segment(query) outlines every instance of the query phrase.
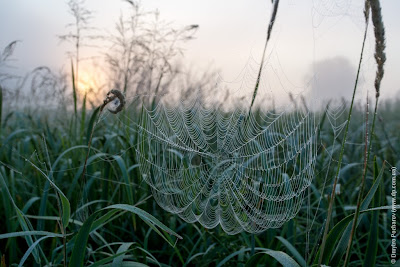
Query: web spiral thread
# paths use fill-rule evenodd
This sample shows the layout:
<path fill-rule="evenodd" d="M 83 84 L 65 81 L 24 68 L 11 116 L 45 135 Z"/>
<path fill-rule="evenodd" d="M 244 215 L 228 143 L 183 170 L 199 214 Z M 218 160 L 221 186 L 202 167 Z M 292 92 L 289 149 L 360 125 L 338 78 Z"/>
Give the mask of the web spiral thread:
<path fill-rule="evenodd" d="M 138 135 L 138 145 L 137 154 L 143 179 L 151 186 L 153 196 L 159 205 L 164 209 L 179 216 L 189 223 L 198 222 L 207 228 L 213 228 L 220 224 L 225 233 L 234 234 L 244 231 L 252 233 L 259 233 L 269 228 L 277 228 L 297 214 L 301 206 L 305 190 L 312 181 L 316 156 L 316 132 L 314 115 L 308 111 L 289 111 L 276 114 L 270 113 L 252 114 L 246 119 L 247 113 L 243 110 L 228 112 L 206 108 L 196 101 L 189 104 L 171 108 L 159 103 L 153 110 L 143 107 Z"/>

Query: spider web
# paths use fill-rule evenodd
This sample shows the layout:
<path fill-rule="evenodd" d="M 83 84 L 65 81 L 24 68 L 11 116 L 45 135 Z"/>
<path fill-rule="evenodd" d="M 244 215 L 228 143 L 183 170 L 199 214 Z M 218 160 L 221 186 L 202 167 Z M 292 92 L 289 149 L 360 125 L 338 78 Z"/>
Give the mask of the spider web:
<path fill-rule="evenodd" d="M 292 98 L 291 107 L 287 106 L 280 112 L 273 107 L 266 110 L 261 108 L 250 114 L 243 104 L 249 103 L 250 92 L 257 78 L 256 73 L 260 65 L 252 56 L 235 82 L 226 82 L 221 77 L 213 91 L 214 99 L 194 96 L 191 101 L 179 101 L 173 104 L 164 97 L 150 108 L 145 104 L 140 104 L 141 108 L 139 123 L 127 116 L 120 121 L 127 120 L 135 126 L 130 127 L 137 137 L 136 155 L 142 177 L 150 187 L 155 200 L 166 211 L 176 214 L 188 223 L 198 222 L 208 229 L 220 225 L 227 234 L 234 234 L 244 231 L 251 233 L 259 233 L 271 228 L 278 228 L 297 214 L 301 208 L 308 188 L 314 177 L 318 146 L 317 135 L 318 129 L 314 112 L 308 110 L 306 103 L 303 108 L 298 106 L 298 97 L 306 90 L 294 84 L 290 81 L 281 65 L 279 57 L 274 47 L 263 64 L 258 101 L 258 106 L 262 105 L 266 98 L 273 98 L 270 93 L 273 88 L 280 88 Z M 326 5 L 327 1 L 314 2 L 313 25 L 315 32 L 324 21 L 322 17 L 350 16 L 354 6 L 342 1 L 330 2 L 331 6 Z M 333 133 L 334 144 L 347 121 L 338 122 L 346 106 L 334 107 L 329 106 L 326 111 L 328 121 Z M 330 155 L 322 170 L 327 172 L 321 190 L 324 193 L 332 161 L 334 145 L 328 151 Z M 309 232 L 317 216 L 317 212 L 313 217 Z M 228 91 L 229 100 L 222 97 Z"/>
<path fill-rule="evenodd" d="M 299 98 L 305 89 L 296 85 L 290 81 L 281 64 L 274 46 L 263 64 L 259 93 L 256 100 L 258 107 L 264 106 L 249 114 L 248 105 L 260 65 L 251 55 L 237 79 L 232 82 L 226 82 L 220 76 L 211 96 L 204 97 L 204 92 L 195 92 L 190 101 L 172 101 L 166 96 L 150 96 L 138 95 L 127 97 L 133 106 L 142 108 L 140 112 L 118 114 L 119 121 L 130 130 L 137 140 L 137 146 L 126 149 L 135 149 L 141 175 L 145 182 L 150 186 L 154 199 L 166 211 L 176 214 L 184 220 L 190 223 L 198 222 L 208 229 L 220 225 L 227 234 L 234 234 L 244 231 L 251 233 L 260 233 L 270 228 L 278 228 L 297 214 L 302 207 L 307 190 L 316 174 L 314 170 L 317 156 L 317 149 L 321 148 L 317 135 L 318 131 L 316 114 L 308 109 L 306 104 L 302 107 L 298 106 Z M 330 155 L 319 172 L 326 172 L 322 188 L 318 188 L 323 194 L 327 184 L 329 172 L 335 157 L 334 152 L 336 141 L 346 123 L 341 118 L 345 109 L 345 105 L 337 107 L 329 106 L 326 110 L 327 119 L 333 134 L 333 144 L 327 150 Z M 335 18 L 342 15 L 350 15 L 352 8 L 343 1 L 341 5 L 327 6 L 322 1 L 314 3 L 313 23 L 314 31 L 318 33 L 321 24 L 327 21 L 319 18 Z M 294 92 L 295 99 L 280 112 L 274 106 L 265 108 L 266 100 L 275 99 L 271 92 L 277 88 L 287 94 Z M 319 212 L 319 204 L 309 223 L 311 210 L 307 210 L 307 240 Z M 146 97 L 162 100 L 149 107 Z M 133 118 L 139 114 L 139 121 Z M 117 107 L 119 103 L 110 103 Z M 311 207 L 310 200 L 306 207 Z M 322 193 L 318 203 L 323 199 Z M 144 102 L 137 104 L 138 99 Z"/>
<path fill-rule="evenodd" d="M 137 146 L 129 147 L 117 154 L 113 158 L 120 156 L 130 149 L 135 149 L 141 175 L 150 187 L 154 198 L 161 207 L 190 223 L 198 222 L 206 228 L 213 228 L 219 225 L 227 234 L 236 234 L 242 231 L 253 233 L 260 233 L 270 228 L 278 228 L 295 216 L 302 208 L 307 207 L 307 230 L 305 254 L 307 258 L 309 252 L 310 234 L 312 230 L 318 232 L 313 226 L 323 212 L 319 209 L 323 194 L 329 181 L 329 171 L 333 166 L 335 159 L 334 151 L 338 144 L 337 139 L 341 134 L 346 122 L 342 119 L 345 105 L 337 107 L 329 106 L 326 110 L 327 122 L 333 134 L 332 143 L 326 150 L 329 154 L 321 170 L 315 170 L 317 151 L 321 146 L 317 138 L 319 129 L 315 113 L 299 106 L 286 107 L 283 111 L 278 111 L 273 108 L 266 111 L 261 109 L 249 114 L 248 110 L 237 105 L 228 112 L 219 102 L 223 101 L 218 97 L 211 103 L 205 103 L 202 98 L 195 97 L 192 101 L 170 105 L 165 101 L 160 101 L 151 109 L 142 104 L 139 123 L 132 118 L 138 113 L 119 114 L 116 118 L 137 137 Z M 262 93 L 276 87 L 282 88 L 286 92 L 293 91 L 284 71 L 280 67 L 278 55 L 271 53 L 268 57 L 261 80 L 259 102 L 264 100 Z M 253 88 L 259 64 L 251 57 L 239 79 L 227 86 L 238 85 L 237 96 L 247 96 L 244 102 L 248 104 L 250 95 L 247 89 Z M 324 173 L 322 188 L 317 188 L 322 194 L 312 215 L 310 198 L 305 206 L 304 199 L 311 194 L 308 189 L 317 173 Z M 313 26 L 318 28 L 323 21 L 321 17 L 334 17 L 344 14 L 331 7 L 320 6 L 327 1 L 316 2 L 318 20 Z M 139 184 L 129 184 L 119 181 L 110 181 L 120 186 L 142 186 Z M 108 160 L 106 156 L 99 156 L 92 164 Z M 96 172 L 91 178 L 109 180 Z M 131 102 L 140 96 L 128 98 Z M 112 106 L 118 106 L 119 102 L 112 102 Z M 331 13 L 322 13 L 328 9 Z M 103 122 L 108 115 L 104 115 Z"/>
<path fill-rule="evenodd" d="M 316 131 L 314 115 L 308 111 L 285 111 L 277 114 L 269 112 L 247 116 L 248 111 L 239 109 L 227 113 L 217 109 L 207 108 L 195 99 L 191 104 L 183 104 L 172 108 L 160 103 L 153 109 L 143 107 L 139 124 L 137 156 L 143 178 L 151 187 L 154 198 L 162 208 L 178 215 L 187 222 L 200 222 L 205 228 L 213 228 L 220 224 L 223 230 L 229 234 L 235 234 L 244 230 L 251 233 L 258 233 L 270 228 L 276 228 L 295 216 L 301 207 L 305 189 L 309 186 L 313 178 L 316 149 L 315 135 Z"/>

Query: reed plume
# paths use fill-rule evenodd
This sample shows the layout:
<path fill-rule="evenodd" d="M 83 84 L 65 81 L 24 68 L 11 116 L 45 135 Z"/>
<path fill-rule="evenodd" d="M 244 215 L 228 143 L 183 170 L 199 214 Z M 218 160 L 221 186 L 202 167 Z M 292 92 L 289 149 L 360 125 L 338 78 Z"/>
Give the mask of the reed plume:
<path fill-rule="evenodd" d="M 375 59 L 377 63 L 377 69 L 375 81 L 376 98 L 379 98 L 380 92 L 380 87 L 381 81 L 384 75 L 384 64 L 386 60 L 385 47 L 386 49 L 385 34 L 385 30 L 381 13 L 381 8 L 379 0 L 370 0 L 371 12 L 372 21 L 374 26 L 375 42 Z"/>

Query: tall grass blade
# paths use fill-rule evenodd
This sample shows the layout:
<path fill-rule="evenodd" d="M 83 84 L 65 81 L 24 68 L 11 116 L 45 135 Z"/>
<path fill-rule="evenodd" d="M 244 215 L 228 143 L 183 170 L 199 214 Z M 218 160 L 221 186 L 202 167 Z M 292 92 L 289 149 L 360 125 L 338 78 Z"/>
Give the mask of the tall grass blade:
<path fill-rule="evenodd" d="M 251 103 L 249 110 L 249 115 L 250 115 L 252 107 L 253 107 L 258 91 L 259 86 L 264 63 L 267 46 L 270 38 L 273 27 L 276 17 L 279 4 L 279 0 L 275 0 L 274 2 L 273 9 L 268 28 L 267 35 L 263 52 L 260 65 L 254 90 Z"/>
<path fill-rule="evenodd" d="M 128 197 L 128 202 L 130 205 L 134 205 L 134 196 L 129 176 L 125 163 L 121 157 L 117 155 L 113 156 L 112 156 L 117 163 L 121 171 L 122 177 L 124 181 L 128 186 L 126 186 L 127 193 Z"/>
<path fill-rule="evenodd" d="M 347 266 L 350 258 L 350 252 L 352 245 L 354 235 L 357 227 L 356 227 L 360 210 L 361 200 L 364 192 L 366 176 L 367 172 L 368 152 L 368 120 L 369 110 L 368 93 L 367 96 L 365 124 L 365 134 L 364 155 L 364 162 L 363 173 L 362 175 L 360 189 L 358 195 L 356 210 L 352 224 L 352 227 L 348 245 L 345 257 L 344 266 L 345 267 Z"/>
<path fill-rule="evenodd" d="M 87 94 L 85 93 L 82 104 L 81 115 L 80 132 L 81 139 L 83 137 L 85 128 L 86 116 L 86 106 Z"/>
<path fill-rule="evenodd" d="M 343 219 L 332 228 L 327 237 L 327 243 L 326 250 L 323 256 L 321 258 L 321 246 L 314 263 L 316 263 L 317 259 L 320 258 L 322 264 L 327 264 L 329 263 L 334 266 L 338 266 L 342 257 L 346 250 L 351 231 L 351 225 L 348 225 L 355 214 L 350 215 Z M 375 193 L 378 188 L 384 172 L 385 161 L 382 167 L 376 180 L 361 204 L 360 209 L 361 212 L 367 209 L 372 200 Z M 335 249 L 335 253 L 330 263 L 329 261 L 331 254 Z M 357 223 L 361 220 L 360 216 Z M 338 245 L 336 245 L 339 239 L 340 238 Z"/>
<path fill-rule="evenodd" d="M 46 181 L 43 188 L 43 193 L 41 197 L 39 209 L 39 216 L 44 216 L 46 215 L 46 211 L 49 192 L 50 185 L 49 181 Z M 44 229 L 44 220 L 40 219 L 38 220 L 37 221 L 37 230 L 41 231 L 42 230 Z"/>
<path fill-rule="evenodd" d="M 323 258 L 323 264 L 328 264 L 329 260 L 329 252 L 331 252 L 337 247 L 342 247 L 343 254 L 347 244 L 344 241 L 342 245 L 335 246 L 341 236 L 350 235 L 350 228 L 349 224 L 354 217 L 354 213 L 346 217 L 336 224 L 330 231 L 328 236 L 328 240 L 330 245 L 325 248 L 327 253 Z M 378 211 L 383 210 L 389 210 L 393 207 L 389 206 L 382 206 L 380 207 L 372 208 L 360 211 L 360 215 L 364 215 L 365 213 Z M 340 266 L 338 265 L 333 265 L 338 261 L 333 258 L 329 264 L 332 266 Z M 395 207 L 400 208 L 400 204 Z M 363 218 L 360 216 L 359 221 Z M 313 266 L 316 265 L 316 261 L 315 261 Z M 319 251 L 317 255 L 319 255 Z M 339 262 L 341 258 L 340 256 Z"/>
<path fill-rule="evenodd" d="M 100 106 L 93 111 L 93 112 L 89 120 L 89 125 L 88 125 L 86 137 L 87 143 L 89 143 L 90 137 L 96 122 L 98 114 L 100 110 Z"/>
<path fill-rule="evenodd" d="M 10 192 L 9 193 L 8 187 L 2 174 L 0 172 L 0 183 L 6 192 L 15 210 L 17 215 L 18 221 L 23 231 L 26 232 L 31 230 L 21 210 L 18 208 L 13 199 Z M 33 252 L 33 255 L 35 259 L 36 263 L 40 264 L 41 260 L 40 259 L 38 250 L 35 248 Z M 24 237 L 26 241 L 28 245 L 28 246 L 32 246 L 34 242 L 31 235 L 28 235 Z"/>
<path fill-rule="evenodd" d="M 97 214 L 92 214 L 84 223 L 80 229 L 74 243 L 73 251 L 70 259 L 69 266 L 71 267 L 84 266 L 84 259 L 86 250 L 86 246 L 92 226 Z"/>
<path fill-rule="evenodd" d="M 68 226 L 71 212 L 69 200 L 67 198 L 64 194 L 48 176 L 39 168 L 34 164 L 28 160 L 27 160 L 30 164 L 44 176 L 53 187 L 56 191 L 60 199 L 61 203 L 62 215 L 61 213 L 62 223 L 63 227 L 65 228 Z"/>
<path fill-rule="evenodd" d="M 366 254 L 366 256 L 364 260 L 364 267 L 373 266 L 375 265 L 376 261 L 376 256 L 378 252 L 379 225 L 379 211 L 373 211 L 372 214 L 370 229 L 368 239 Z M 380 204 L 381 193 L 379 189 L 378 191 L 375 195 L 373 201 L 373 206 L 378 207 Z M 377 176 L 378 172 L 378 167 L 376 157 L 374 159 L 374 181 L 375 183 L 378 178 Z"/>
<path fill-rule="evenodd" d="M 72 60 L 71 61 L 71 68 L 72 82 L 73 96 L 74 106 L 74 110 L 75 118 L 77 118 L 77 90 L 76 86 L 75 75 L 74 68 Z"/>
<path fill-rule="evenodd" d="M 173 247 L 175 245 L 159 230 L 161 230 L 182 240 L 182 237 L 169 228 L 163 224 L 153 216 L 143 210 L 136 207 L 124 204 L 116 204 L 107 207 L 92 214 L 84 223 L 79 231 L 77 236 L 75 240 L 71 240 L 74 244 L 73 250 L 70 261 L 69 266 L 83 266 L 84 262 L 84 258 L 86 249 L 86 245 L 88 240 L 89 234 L 96 229 L 107 222 L 111 222 L 110 221 L 117 216 L 113 216 L 117 210 L 130 212 L 137 215 L 156 232 Z M 113 209 L 104 216 L 97 220 L 95 220 L 103 210 Z"/>
<path fill-rule="evenodd" d="M 339 177 L 342 161 L 344 153 L 344 149 L 346 142 L 353 109 L 354 102 L 355 96 L 357 89 L 363 57 L 365 45 L 368 29 L 368 15 L 369 13 L 367 9 L 364 12 L 366 18 L 365 21 L 365 29 L 364 34 L 360 56 L 359 61 L 355 82 L 353 91 L 351 103 L 348 115 L 343 138 L 339 157 L 333 185 L 332 188 L 331 196 L 327 213 L 327 218 L 325 223 L 325 227 L 322 241 L 318 265 L 321 265 L 325 247 L 331 218 L 334 200 L 336 195 L 335 190 L 336 192 L 336 187 Z"/>

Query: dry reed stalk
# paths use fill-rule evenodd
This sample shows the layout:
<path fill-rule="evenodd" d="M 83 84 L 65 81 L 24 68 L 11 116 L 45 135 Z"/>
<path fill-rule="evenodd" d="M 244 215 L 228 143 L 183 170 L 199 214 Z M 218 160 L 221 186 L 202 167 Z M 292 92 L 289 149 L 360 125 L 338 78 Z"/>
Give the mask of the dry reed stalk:
<path fill-rule="evenodd" d="M 257 79 L 252 98 L 251 104 L 249 110 L 249 115 L 250 115 L 258 90 L 259 85 L 264 62 L 267 45 L 269 41 L 273 27 L 276 17 L 279 4 L 279 0 L 275 0 L 274 3 L 273 9 L 268 28 L 266 41 L 265 44 L 260 65 L 259 71 L 257 77 Z"/>
<path fill-rule="evenodd" d="M 366 166 L 369 158 L 372 146 L 372 139 L 374 132 L 375 124 L 377 113 L 378 102 L 380 94 L 380 87 L 382 79 L 384 75 L 384 64 L 386 60 L 385 47 L 386 49 L 385 38 L 385 30 L 381 13 L 381 8 L 379 0 L 366 0 L 365 5 L 370 7 L 372 20 L 374 26 L 375 44 L 375 52 L 374 56 L 377 64 L 377 69 L 374 83 L 376 96 L 375 104 L 373 122 L 372 120 L 371 135 L 370 133 L 371 139 L 367 150 L 368 136 L 368 128 L 366 128 L 366 138 L 365 159 L 362 180 L 361 188 L 359 194 L 351 232 L 345 258 L 344 266 L 347 267 L 350 256 L 350 250 L 357 225 L 364 186 L 367 170 Z M 366 127 L 368 127 L 368 123 L 367 121 Z M 367 100 L 367 107 L 368 105 L 368 98 Z M 368 117 L 368 110 L 367 112 L 367 119 Z M 366 17 L 367 20 L 367 14 Z"/>
<path fill-rule="evenodd" d="M 379 98 L 380 92 L 380 86 L 384 73 L 384 64 L 386 60 L 385 47 L 386 49 L 385 36 L 385 30 L 381 13 L 381 8 L 379 0 L 369 0 L 371 8 L 371 12 L 372 20 L 374 26 L 375 42 L 375 59 L 377 63 L 377 69 L 375 81 L 376 98 Z"/>

